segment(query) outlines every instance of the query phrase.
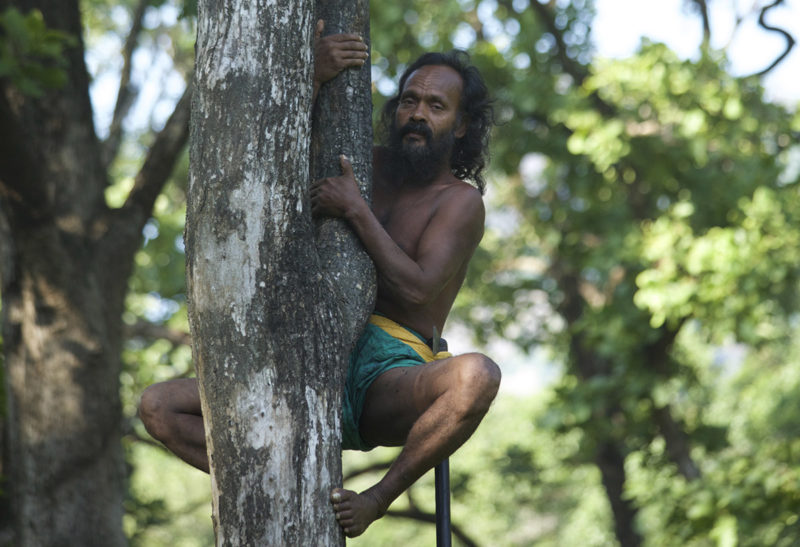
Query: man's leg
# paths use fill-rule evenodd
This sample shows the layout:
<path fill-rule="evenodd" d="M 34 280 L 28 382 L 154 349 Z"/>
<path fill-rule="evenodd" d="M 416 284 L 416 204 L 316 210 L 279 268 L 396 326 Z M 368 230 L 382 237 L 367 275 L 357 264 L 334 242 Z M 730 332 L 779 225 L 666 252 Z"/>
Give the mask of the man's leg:
<path fill-rule="evenodd" d="M 372 444 L 390 446 L 404 445 L 402 451 L 385 476 L 375 485 L 359 494 L 343 489 L 335 489 L 332 494 L 332 502 L 339 522 L 348 537 L 360 535 L 370 523 L 383 515 L 394 500 L 426 472 L 450 455 L 468 439 L 483 418 L 495 396 L 500 383 L 500 369 L 488 357 L 473 353 L 450 358 L 415 367 L 394 368 L 381 375 L 369 388 L 361 418 L 360 431 L 365 440 Z"/>
<path fill-rule="evenodd" d="M 150 386 L 143 392 L 139 408 L 139 414 L 148 432 L 184 461 L 201 470 L 209 473 L 209 468 L 199 393 L 197 379 L 177 379 Z"/>

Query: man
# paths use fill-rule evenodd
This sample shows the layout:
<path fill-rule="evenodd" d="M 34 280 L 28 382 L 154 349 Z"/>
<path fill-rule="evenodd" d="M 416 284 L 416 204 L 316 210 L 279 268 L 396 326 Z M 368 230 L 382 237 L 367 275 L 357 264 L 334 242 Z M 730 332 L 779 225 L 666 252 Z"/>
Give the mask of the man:
<path fill-rule="evenodd" d="M 492 114 L 484 85 L 476 69 L 467 65 L 463 54 L 425 54 L 402 75 L 399 95 L 388 102 L 384 112 L 388 133 L 388 147 L 375 149 L 372 209 L 361 196 L 348 159 L 341 157 L 343 175 L 315 182 L 311 189 L 312 213 L 345 218 L 361 240 L 379 272 L 376 310 L 352 354 L 344 396 L 342 448 L 368 450 L 375 446 L 404 446 L 397 459 L 379 483 L 360 493 L 339 488 L 332 490 L 331 499 L 338 520 L 347 537 L 359 536 L 411 484 L 462 445 L 477 427 L 495 397 L 500 381 L 500 369 L 487 357 L 476 353 L 454 356 L 442 351 L 436 355 L 426 342 L 440 333 L 465 276 L 468 263 L 483 234 L 482 171 Z M 139 412 L 149 432 L 185 461 L 208 472 L 208 464 L 197 383 L 192 378 L 153 385 L 143 394 Z M 356 35 L 320 37 L 323 26 L 318 24 L 314 91 L 345 68 L 363 65 L 367 48 Z M 456 177 L 475 179 L 477 188 Z"/>

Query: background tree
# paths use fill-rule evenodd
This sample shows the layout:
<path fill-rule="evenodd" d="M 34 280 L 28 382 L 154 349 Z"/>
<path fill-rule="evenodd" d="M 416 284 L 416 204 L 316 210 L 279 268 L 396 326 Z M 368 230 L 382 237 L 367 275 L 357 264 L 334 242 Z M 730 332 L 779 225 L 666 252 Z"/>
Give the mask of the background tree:
<path fill-rule="evenodd" d="M 3 77 L 0 81 L 0 161 L 2 271 L 4 376 L 8 387 L 3 431 L 4 447 L 3 464 L 17 544 L 100 543 L 107 545 L 125 544 L 121 526 L 125 476 L 120 440 L 119 359 L 122 342 L 121 317 L 134 255 L 141 242 L 141 231 L 187 137 L 188 92 L 156 138 L 122 207 L 110 209 L 103 195 L 108 185 L 107 155 L 94 130 L 78 1 L 5 1 L 0 4 L 3 23 Z"/>

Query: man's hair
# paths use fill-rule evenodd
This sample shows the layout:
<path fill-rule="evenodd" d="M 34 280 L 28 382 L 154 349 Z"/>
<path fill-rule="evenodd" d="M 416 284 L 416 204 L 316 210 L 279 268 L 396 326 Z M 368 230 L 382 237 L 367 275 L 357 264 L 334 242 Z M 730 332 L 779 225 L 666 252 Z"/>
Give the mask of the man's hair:
<path fill-rule="evenodd" d="M 411 74 L 420 68 L 428 65 L 447 66 L 453 69 L 461 76 L 463 84 L 459 107 L 459 121 L 463 120 L 466 124 L 466 132 L 464 136 L 455 140 L 450 162 L 453 175 L 463 180 L 471 180 L 483 194 L 485 187 L 485 182 L 482 173 L 488 161 L 488 147 L 490 130 L 495 121 L 492 103 L 488 90 L 477 68 L 470 64 L 469 54 L 460 50 L 453 50 L 446 53 L 430 52 L 424 54 L 406 69 L 400 78 L 398 93 L 384 105 L 381 118 L 384 131 L 390 128 L 402 93 L 406 83 Z"/>

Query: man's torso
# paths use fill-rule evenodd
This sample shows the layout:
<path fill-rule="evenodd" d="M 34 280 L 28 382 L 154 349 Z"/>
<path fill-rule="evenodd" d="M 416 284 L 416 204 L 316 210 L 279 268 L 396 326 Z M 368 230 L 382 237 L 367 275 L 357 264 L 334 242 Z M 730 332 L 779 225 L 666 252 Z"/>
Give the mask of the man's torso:
<path fill-rule="evenodd" d="M 417 261 L 420 241 L 434 218 L 456 192 L 478 192 L 474 188 L 452 176 L 443 181 L 435 181 L 430 184 L 415 186 L 399 185 L 388 179 L 382 172 L 380 162 L 381 153 L 376 153 L 375 160 L 372 209 L 376 217 L 395 243 L 413 260 Z M 469 260 L 472 254 L 473 247 L 441 292 L 429 303 L 417 306 L 401 301 L 382 286 L 379 274 L 376 311 L 419 332 L 426 337 L 432 337 L 434 325 L 441 334 L 442 327 L 465 277 Z M 465 237 L 464 233 L 448 233 L 441 237 Z"/>

